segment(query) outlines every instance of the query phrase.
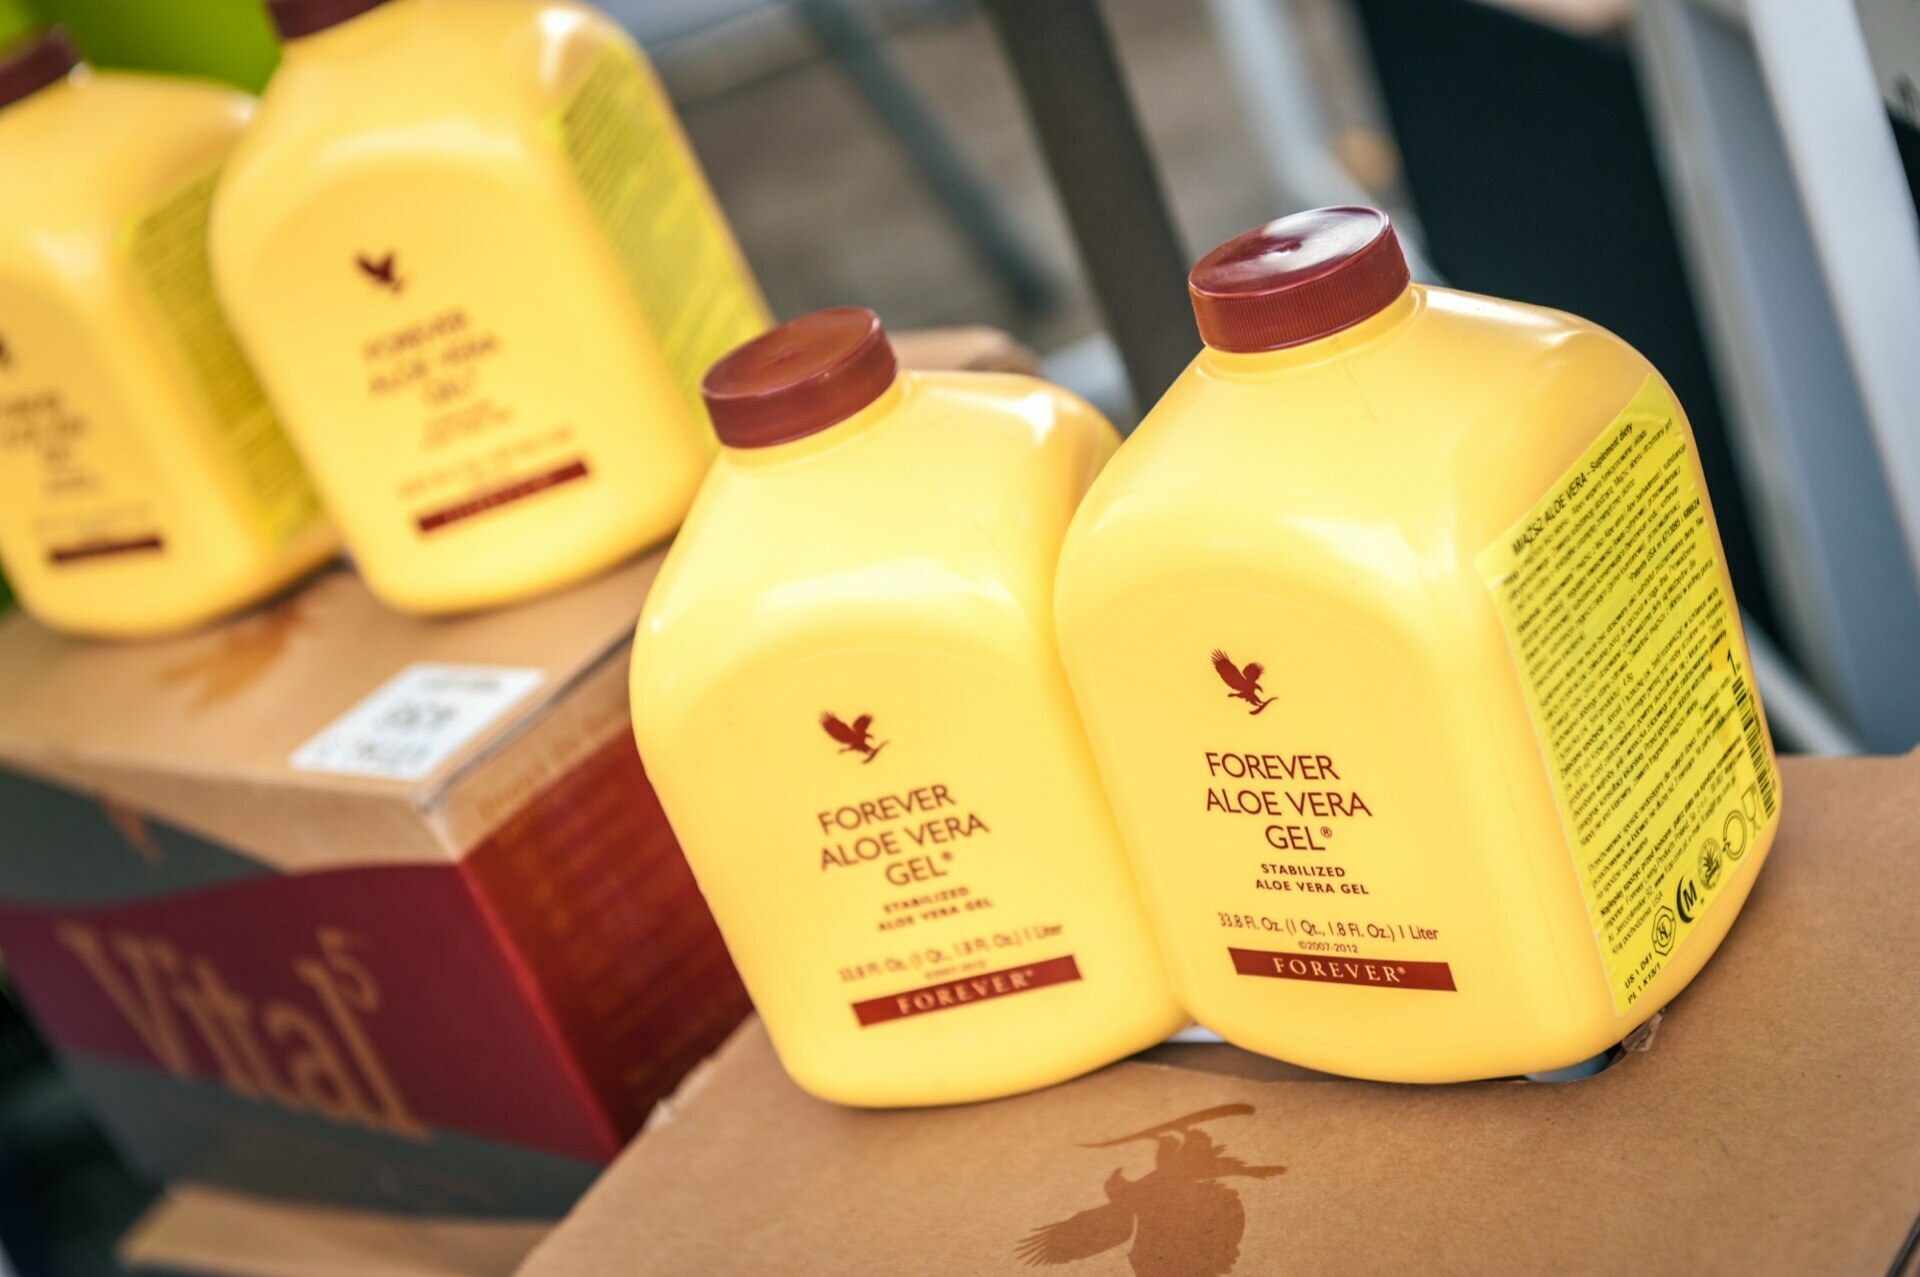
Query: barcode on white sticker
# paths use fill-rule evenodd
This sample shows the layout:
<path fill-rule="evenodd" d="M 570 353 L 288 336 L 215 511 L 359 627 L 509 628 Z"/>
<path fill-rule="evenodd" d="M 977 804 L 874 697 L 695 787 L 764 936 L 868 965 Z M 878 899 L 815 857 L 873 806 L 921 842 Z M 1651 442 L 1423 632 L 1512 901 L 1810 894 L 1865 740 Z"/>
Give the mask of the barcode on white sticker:
<path fill-rule="evenodd" d="M 298 748 L 288 761 L 294 770 L 398 780 L 418 780 L 429 775 L 540 685 L 544 676 L 538 669 L 426 663 L 411 663 Z"/>

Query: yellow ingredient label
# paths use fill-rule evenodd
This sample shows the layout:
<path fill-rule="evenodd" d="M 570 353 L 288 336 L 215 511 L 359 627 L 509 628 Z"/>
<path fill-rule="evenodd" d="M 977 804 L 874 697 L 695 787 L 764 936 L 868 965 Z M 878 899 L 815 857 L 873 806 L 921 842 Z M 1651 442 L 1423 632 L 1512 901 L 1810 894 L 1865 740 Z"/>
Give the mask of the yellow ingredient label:
<path fill-rule="evenodd" d="M 193 181 L 126 225 L 121 239 L 133 271 L 163 330 L 169 335 L 208 408 L 216 447 L 224 456 L 261 529 L 270 540 L 281 541 L 300 533 L 321 513 L 318 498 L 227 323 L 213 292 L 207 248 L 210 205 L 218 176 L 216 169 Z"/>
<path fill-rule="evenodd" d="M 698 420 L 706 420 L 698 392 L 699 381 L 715 360 L 769 325 L 764 303 L 711 197 L 671 109 L 635 60 L 610 44 L 598 51 L 552 123 L 559 145 L 633 289 L 671 373 Z"/>
<path fill-rule="evenodd" d="M 1777 808 L 1777 772 L 1686 431 L 1667 389 L 1650 376 L 1627 407 L 1546 495 L 1475 561 L 1504 621 L 1617 1009 L 1624 1014 L 1679 949 Z"/>

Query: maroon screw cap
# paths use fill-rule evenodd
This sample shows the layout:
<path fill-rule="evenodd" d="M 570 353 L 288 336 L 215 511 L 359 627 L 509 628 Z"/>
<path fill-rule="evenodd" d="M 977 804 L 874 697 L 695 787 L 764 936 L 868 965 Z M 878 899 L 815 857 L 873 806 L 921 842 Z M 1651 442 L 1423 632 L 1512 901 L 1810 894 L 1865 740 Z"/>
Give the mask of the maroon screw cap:
<path fill-rule="evenodd" d="M 80 63 L 79 54 L 63 28 L 55 27 L 0 52 L 0 107 L 13 103 L 61 80 Z"/>
<path fill-rule="evenodd" d="M 876 314 L 864 307 L 840 307 L 814 312 L 780 325 L 738 347 L 713 365 L 700 387 L 718 437 L 729 448 L 769 447 L 813 434 L 850 417 L 880 397 L 893 382 L 898 367 L 894 353 Z"/>
<path fill-rule="evenodd" d="M 1189 275 L 1189 291 L 1200 335 L 1209 348 L 1249 354 L 1295 346 L 1337 333 L 1381 311 L 1398 297 L 1411 279 L 1407 263 L 1387 213 L 1368 207 L 1333 207 L 1298 213 L 1269 223 L 1224 243 L 1202 258 Z"/>
<path fill-rule="evenodd" d="M 268 9 L 281 38 L 289 40 L 312 34 L 346 21 L 378 6 L 387 0 L 268 0 Z"/>

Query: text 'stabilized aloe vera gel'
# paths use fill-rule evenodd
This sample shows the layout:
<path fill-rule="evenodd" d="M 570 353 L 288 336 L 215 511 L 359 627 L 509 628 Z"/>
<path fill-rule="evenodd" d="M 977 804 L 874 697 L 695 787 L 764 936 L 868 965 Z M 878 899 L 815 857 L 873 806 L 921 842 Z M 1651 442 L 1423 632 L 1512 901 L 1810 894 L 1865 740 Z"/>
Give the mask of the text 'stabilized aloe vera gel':
<path fill-rule="evenodd" d="M 56 30 L 0 51 L 0 362 L 0 558 L 23 606 L 50 627 L 93 637 L 146 637 L 192 628 L 271 595 L 334 554 L 338 545 L 315 495 L 215 303 L 206 252 L 208 212 L 217 172 L 248 119 L 252 100 L 231 90 L 185 79 L 95 70 L 80 64 L 65 36 Z"/>
<path fill-rule="evenodd" d="M 872 312 L 850 308 L 816 313 L 773 330 L 720 361 L 704 384 L 723 449 L 646 603 L 633 652 L 632 702 L 641 757 L 786 1068 L 810 1092 L 848 1105 L 929 1105 L 989 1098 L 1060 1082 L 1159 1041 L 1185 1020 L 1171 995 L 1056 652 L 1050 612 L 1055 558 L 1074 506 L 1116 443 L 1113 428 L 1081 401 L 1040 381 L 1013 375 L 901 372 Z"/>
<path fill-rule="evenodd" d="M 764 305 L 666 99 L 639 52 L 613 23 L 581 5 L 467 0 L 273 0 L 286 51 L 249 133 L 226 170 L 213 213 L 213 263 L 222 299 L 375 593 L 400 610 L 434 614 L 500 604 L 564 585 L 612 564 L 675 530 L 716 448 L 696 395 L 699 376 L 716 357 L 766 326 Z"/>
<path fill-rule="evenodd" d="M 1179 993 L 1196 1019 L 1237 1044 L 1323 1070 L 1391 1081 L 1446 1081 L 1550 1070 L 1596 1055 L 1661 1008 L 1703 967 L 1733 923 L 1779 826 L 1779 779 L 1687 419 L 1659 374 L 1619 338 L 1565 313 L 1413 284 L 1387 217 L 1370 209 L 1326 209 L 1279 220 L 1219 247 L 1193 270 L 1190 289 L 1205 347 L 1093 486 L 1064 544 L 1056 598 L 1063 655 Z"/>

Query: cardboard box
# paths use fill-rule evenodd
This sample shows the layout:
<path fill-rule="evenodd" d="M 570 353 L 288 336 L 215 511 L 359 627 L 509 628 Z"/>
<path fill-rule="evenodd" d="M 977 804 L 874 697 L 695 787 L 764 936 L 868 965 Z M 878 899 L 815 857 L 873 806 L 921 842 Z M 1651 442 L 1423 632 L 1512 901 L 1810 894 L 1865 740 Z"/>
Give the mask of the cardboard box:
<path fill-rule="evenodd" d="M 110 646 L 60 639 L 16 614 L 0 624 L 0 952 L 34 1020 L 60 1051 L 63 1066 L 132 1165 L 146 1174 L 337 1206 L 455 1217 L 552 1220 L 565 1210 L 676 1081 L 741 1019 L 747 1000 L 634 752 L 625 693 L 630 633 L 659 554 L 530 606 L 450 622 L 415 621 L 384 610 L 345 568 L 226 628 L 168 643 Z"/>
<path fill-rule="evenodd" d="M 175 1185 L 123 1240 L 117 1258 L 130 1270 L 172 1275 L 188 1273 L 235 1277 L 509 1277 L 553 1222 L 434 1216 L 405 1216 L 256 1197 L 193 1185 Z"/>
<path fill-rule="evenodd" d="M 1216 1046 L 1169 1046 L 1052 1090 L 987 1104 L 916 1112 L 860 1112 L 806 1097 L 784 1076 L 754 1021 L 659 1110 L 648 1129 L 528 1260 L 522 1277 L 594 1277 L 599 1274 L 997 1274 L 1046 1270 L 1089 1277 L 1201 1277 L 1370 1272 L 1889 1274 L 1909 1271 L 1920 1188 L 1920 851 L 1920 754 L 1903 760 L 1791 761 L 1785 830 L 1745 912 L 1717 958 L 1638 1044 L 1601 1075 L 1560 1086 L 1512 1081 L 1419 1089 L 1333 1079 Z"/>

